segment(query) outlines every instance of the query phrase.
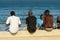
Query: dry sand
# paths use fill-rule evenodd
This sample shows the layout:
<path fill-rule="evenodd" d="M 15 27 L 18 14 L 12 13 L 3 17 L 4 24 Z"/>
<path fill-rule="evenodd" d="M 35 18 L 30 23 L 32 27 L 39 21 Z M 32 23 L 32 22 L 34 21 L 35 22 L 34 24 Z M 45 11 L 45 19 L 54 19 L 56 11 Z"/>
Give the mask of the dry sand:
<path fill-rule="evenodd" d="M 56 29 L 50 32 L 48 32 L 44 30 L 37 30 L 35 33 L 31 34 L 27 31 L 20 31 L 15 35 L 11 35 L 9 32 L 3 31 L 0 32 L 0 40 L 60 40 L 60 30 Z"/>

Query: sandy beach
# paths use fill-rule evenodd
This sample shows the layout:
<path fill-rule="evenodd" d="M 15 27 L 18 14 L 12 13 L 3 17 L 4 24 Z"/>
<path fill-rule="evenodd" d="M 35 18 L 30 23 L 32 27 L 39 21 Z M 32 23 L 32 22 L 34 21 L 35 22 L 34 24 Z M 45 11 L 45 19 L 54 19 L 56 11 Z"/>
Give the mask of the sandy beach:
<path fill-rule="evenodd" d="M 3 31 L 0 32 L 0 40 L 60 40 L 60 30 L 58 29 L 56 29 L 50 32 L 48 32 L 44 30 L 37 30 L 35 33 L 31 34 L 27 31 L 20 31 L 15 35 L 11 35 L 9 32 Z"/>

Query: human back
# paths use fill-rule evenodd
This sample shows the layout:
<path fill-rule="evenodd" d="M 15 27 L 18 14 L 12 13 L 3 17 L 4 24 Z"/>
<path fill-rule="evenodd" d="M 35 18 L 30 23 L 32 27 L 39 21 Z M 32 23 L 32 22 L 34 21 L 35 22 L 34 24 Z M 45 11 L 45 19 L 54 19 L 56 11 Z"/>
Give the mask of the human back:
<path fill-rule="evenodd" d="M 29 16 L 31 17 L 27 17 L 26 19 L 28 22 L 28 26 L 35 26 L 36 24 L 36 17 L 34 16 Z"/>
<path fill-rule="evenodd" d="M 32 15 L 32 12 L 30 10 L 28 14 L 29 15 L 26 19 L 27 28 L 28 32 L 33 33 L 36 31 L 36 17 Z"/>
<path fill-rule="evenodd" d="M 45 30 L 50 31 L 53 29 L 53 17 L 54 16 L 50 15 L 50 11 L 48 10 L 47 9 L 44 13 L 44 17 L 43 24 Z"/>
<path fill-rule="evenodd" d="M 13 11 L 11 11 L 11 16 L 7 18 L 6 25 L 10 26 L 9 27 L 9 32 L 12 33 L 17 33 L 19 29 L 18 30 L 19 26 L 20 24 L 21 26 L 21 22 L 19 17 L 15 16 L 15 12 Z"/>
<path fill-rule="evenodd" d="M 43 29 L 42 24 L 43 26 L 43 15 L 41 14 L 39 19 L 37 19 L 37 29 Z"/>
<path fill-rule="evenodd" d="M 51 28 L 52 26 L 53 28 L 53 16 L 49 15 L 47 15 L 46 17 L 45 15 L 45 19 L 46 23 L 45 21 L 45 27 Z"/>
<path fill-rule="evenodd" d="M 12 32 L 14 33 L 18 31 L 19 25 L 18 27 L 19 23 L 19 18 L 15 16 L 11 16 L 10 18 L 9 16 L 10 22 L 10 27 L 9 25 L 10 30 L 9 28 L 10 32 Z"/>

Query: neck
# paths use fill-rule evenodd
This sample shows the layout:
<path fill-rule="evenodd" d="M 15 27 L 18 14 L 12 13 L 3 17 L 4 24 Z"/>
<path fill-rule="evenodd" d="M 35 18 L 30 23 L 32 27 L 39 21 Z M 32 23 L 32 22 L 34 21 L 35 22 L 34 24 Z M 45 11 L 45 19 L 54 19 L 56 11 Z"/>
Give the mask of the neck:
<path fill-rule="evenodd" d="M 11 15 L 14 16 L 16 15 Z"/>

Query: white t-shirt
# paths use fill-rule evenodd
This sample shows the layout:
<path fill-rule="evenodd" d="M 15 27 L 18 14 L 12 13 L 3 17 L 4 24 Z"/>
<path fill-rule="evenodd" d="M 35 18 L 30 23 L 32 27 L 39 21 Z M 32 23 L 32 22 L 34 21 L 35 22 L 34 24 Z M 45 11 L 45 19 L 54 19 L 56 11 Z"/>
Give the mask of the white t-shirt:
<path fill-rule="evenodd" d="M 19 24 L 21 24 L 21 22 L 19 18 L 19 17 L 14 16 L 10 16 L 10 18 L 9 16 L 6 22 L 6 24 L 9 24 L 10 23 L 9 27 L 9 31 L 12 33 L 16 33 L 19 29 L 17 28 L 19 28 Z"/>

